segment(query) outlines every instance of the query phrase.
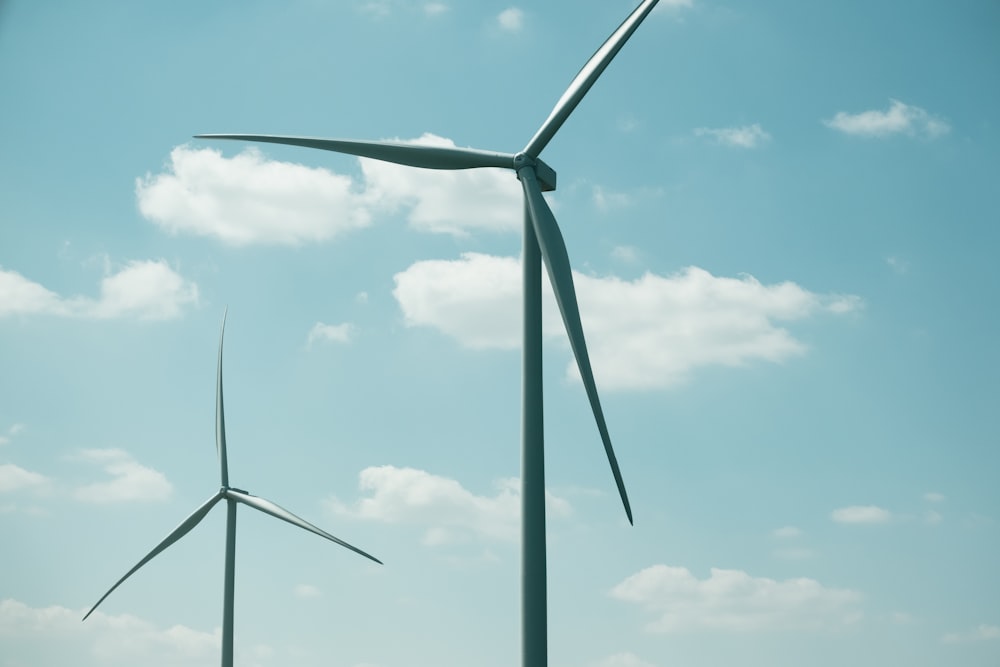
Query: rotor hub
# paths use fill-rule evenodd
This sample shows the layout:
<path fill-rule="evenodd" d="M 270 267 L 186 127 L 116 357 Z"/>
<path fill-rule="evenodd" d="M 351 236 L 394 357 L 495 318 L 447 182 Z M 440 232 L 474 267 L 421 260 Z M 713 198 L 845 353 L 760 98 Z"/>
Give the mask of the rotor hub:
<path fill-rule="evenodd" d="M 527 168 L 532 168 L 540 185 L 543 192 L 554 191 L 556 188 L 557 178 L 556 171 L 539 158 L 535 158 L 522 151 L 514 156 L 513 165 L 514 170 L 519 174 L 522 169 Z"/>

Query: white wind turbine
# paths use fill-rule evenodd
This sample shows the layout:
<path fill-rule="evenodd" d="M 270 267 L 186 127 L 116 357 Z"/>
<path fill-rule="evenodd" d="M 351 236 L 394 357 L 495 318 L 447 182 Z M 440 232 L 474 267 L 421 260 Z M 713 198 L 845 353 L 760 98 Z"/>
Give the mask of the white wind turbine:
<path fill-rule="evenodd" d="M 241 140 L 303 146 L 422 168 L 452 170 L 490 167 L 512 169 L 522 184 L 525 203 L 523 265 L 522 504 L 522 667 L 544 667 L 547 663 L 547 627 L 542 372 L 541 265 L 544 261 L 628 520 L 632 522 L 631 509 L 603 415 L 585 341 L 568 255 L 559 227 L 541 192 L 556 188 L 556 173 L 538 157 L 630 36 L 656 5 L 659 0 L 643 0 L 579 71 L 550 114 L 522 151 L 514 154 L 465 148 L 433 147 L 382 141 L 366 141 L 244 134 L 205 134 L 195 138 Z"/>
<path fill-rule="evenodd" d="M 306 530 L 338 544 L 377 563 L 382 564 L 380 560 L 326 532 L 273 503 L 229 485 L 228 466 L 223 405 L 222 363 L 225 320 L 224 315 L 220 337 L 217 377 L 216 438 L 221 472 L 221 488 L 162 540 L 159 544 L 113 585 L 83 617 L 85 621 L 107 597 L 131 575 L 194 528 L 221 499 L 227 502 L 226 542 L 224 578 L 224 599 L 221 667 L 233 667 L 233 658 L 236 514 L 237 504 L 241 503 Z"/>

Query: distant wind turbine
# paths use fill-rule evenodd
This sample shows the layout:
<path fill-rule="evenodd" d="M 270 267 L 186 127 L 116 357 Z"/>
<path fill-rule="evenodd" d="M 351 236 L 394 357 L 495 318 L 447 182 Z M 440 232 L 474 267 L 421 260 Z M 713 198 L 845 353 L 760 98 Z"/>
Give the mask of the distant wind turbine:
<path fill-rule="evenodd" d="M 241 503 L 325 538 L 380 564 L 380 560 L 326 532 L 273 503 L 229 485 L 227 452 L 225 434 L 222 372 L 224 328 L 226 318 L 224 313 L 219 346 L 217 380 L 216 432 L 217 452 L 220 460 L 221 478 L 221 488 L 168 535 L 105 593 L 83 618 L 87 619 L 108 596 L 131 575 L 194 528 L 209 512 L 215 504 L 224 499 L 227 503 L 227 511 L 222 642 L 222 667 L 233 667 L 233 636 L 236 517 L 237 503 Z"/>
<path fill-rule="evenodd" d="M 525 203 L 523 262 L 522 518 L 522 666 L 543 667 L 547 664 L 546 570 L 542 372 L 541 265 L 544 261 L 627 517 L 632 522 L 631 508 L 603 415 L 585 341 L 567 250 L 556 220 L 541 192 L 556 189 L 556 172 L 538 157 L 630 36 L 656 5 L 659 0 L 643 0 L 579 71 L 550 114 L 522 151 L 514 154 L 455 147 L 434 147 L 382 141 L 365 141 L 245 134 L 205 134 L 195 138 L 240 140 L 304 146 L 421 168 L 452 170 L 490 167 L 512 169 L 522 184 Z"/>

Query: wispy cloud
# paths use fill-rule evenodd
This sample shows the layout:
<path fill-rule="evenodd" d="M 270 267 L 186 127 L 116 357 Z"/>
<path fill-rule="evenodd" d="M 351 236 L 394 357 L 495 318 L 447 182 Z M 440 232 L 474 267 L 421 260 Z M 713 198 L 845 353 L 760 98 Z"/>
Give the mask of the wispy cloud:
<path fill-rule="evenodd" d="M 424 12 L 428 15 L 433 16 L 445 13 L 450 8 L 446 4 L 439 2 L 428 2 L 423 6 Z"/>
<path fill-rule="evenodd" d="M 304 599 L 317 598 L 322 596 L 320 589 L 315 586 L 307 584 L 299 584 L 294 587 L 293 593 L 296 597 Z"/>
<path fill-rule="evenodd" d="M 943 493 L 937 492 L 926 492 L 923 497 L 926 501 L 933 503 L 939 503 L 943 502 L 946 498 Z"/>
<path fill-rule="evenodd" d="M 0 446 L 8 444 L 17 435 L 25 429 L 24 424 L 15 423 L 10 426 L 5 434 L 0 436 Z"/>
<path fill-rule="evenodd" d="M 516 7 L 511 7 L 502 11 L 497 17 L 497 24 L 504 30 L 514 32 L 520 31 L 523 27 L 524 23 L 524 11 Z"/>
<path fill-rule="evenodd" d="M 754 577 L 743 571 L 712 568 L 707 579 L 699 579 L 686 568 L 660 564 L 647 568 L 629 577 L 613 588 L 610 594 L 615 598 L 639 605 L 656 618 L 645 626 L 648 631 L 656 633 L 679 633 L 701 631 L 753 632 L 767 630 L 815 630 L 839 627 L 857 621 L 861 614 L 857 607 L 862 595 L 852 590 L 828 588 L 813 579 L 799 578 L 780 581 L 762 577 Z"/>
<path fill-rule="evenodd" d="M 10 463 L 0 464 L 0 493 L 7 493 L 19 491 L 27 489 L 38 489 L 44 487 L 49 484 L 49 479 L 45 476 L 25 469 Z"/>
<path fill-rule="evenodd" d="M 514 477 L 497 481 L 495 495 L 476 495 L 456 481 L 417 469 L 381 466 L 365 468 L 359 475 L 359 488 L 370 495 L 348 505 L 333 496 L 327 500 L 327 508 L 340 515 L 389 523 L 405 523 L 421 527 L 424 531 L 424 543 L 432 546 L 467 540 L 471 536 L 490 540 L 513 541 L 517 539 L 520 513 L 520 481 Z M 564 516 L 570 512 L 570 506 L 564 499 L 546 493 L 549 517 Z"/>
<path fill-rule="evenodd" d="M 93 658 L 83 662 L 111 667 L 139 664 L 149 667 L 165 667 L 184 664 L 211 664 L 213 657 L 217 660 L 221 642 L 221 630 L 209 633 L 178 624 L 165 629 L 130 614 L 111 615 L 96 611 L 83 625 L 80 620 L 86 610 L 68 608 L 57 605 L 35 608 L 13 599 L 2 599 L 0 603 L 0 635 L 9 656 L 30 655 L 31 659 L 25 664 L 65 664 L 68 656 L 75 652 Z M 30 646 L 30 652 L 24 653 L 25 646 Z M 15 657 L 14 664 L 20 664 Z"/>
<path fill-rule="evenodd" d="M 801 536 L 802 532 L 800 529 L 794 526 L 783 526 L 772 531 L 773 536 L 780 539 L 789 539 Z"/>
<path fill-rule="evenodd" d="M 889 522 L 892 517 L 891 512 L 883 508 L 872 505 L 865 506 L 850 506 L 837 509 L 831 512 L 831 519 L 837 523 L 852 524 L 877 524 Z"/>
<path fill-rule="evenodd" d="M 140 319 L 161 320 L 179 317 L 186 306 L 198 303 L 198 285 L 184 279 L 163 260 L 130 261 L 118 272 L 105 275 L 100 284 L 100 295 L 97 299 L 83 296 L 63 297 L 14 271 L 0 269 L 0 318 L 6 316 L 39 314 L 98 319 L 133 317 Z"/>
<path fill-rule="evenodd" d="M 891 98 L 889 107 L 886 111 L 870 110 L 852 114 L 844 111 L 838 112 L 833 118 L 822 121 L 826 126 L 846 134 L 864 137 L 879 138 L 900 134 L 911 136 L 921 136 L 933 139 L 947 134 L 951 129 L 948 123 L 919 107 L 909 105 Z"/>
<path fill-rule="evenodd" d="M 594 663 L 594 667 L 655 667 L 655 665 L 639 658 L 638 656 L 630 652 L 622 652 L 610 656 L 598 662 Z"/>
<path fill-rule="evenodd" d="M 325 324 L 321 322 L 317 322 L 311 329 L 308 335 L 307 344 L 311 346 L 314 342 L 321 341 L 345 344 L 350 343 L 353 339 L 356 329 L 354 325 L 350 323 L 344 323 L 335 325 Z"/>
<path fill-rule="evenodd" d="M 174 488 L 162 473 L 140 464 L 127 452 L 116 449 L 90 449 L 83 451 L 78 455 L 78 459 L 99 465 L 113 479 L 81 486 L 74 491 L 74 497 L 85 502 L 100 504 L 124 502 L 149 502 L 162 501 L 169 498 Z"/>
<path fill-rule="evenodd" d="M 597 381 L 606 389 L 650 389 L 674 386 L 686 380 L 694 369 L 706 366 L 741 366 L 757 361 L 781 362 L 804 353 L 807 346 L 792 335 L 781 323 L 809 318 L 820 313 L 841 314 L 858 309 L 860 301 L 856 297 L 814 294 L 791 282 L 765 285 L 750 277 L 720 278 L 694 266 L 666 277 L 649 273 L 633 281 L 573 273 Z M 477 349 L 516 349 L 520 343 L 520 259 L 466 252 L 459 260 L 421 260 L 396 275 L 394 293 L 408 326 L 429 326 L 457 340 L 464 346 Z M 545 337 L 564 342 L 563 326 L 549 289 L 543 325 Z M 570 363 L 568 376 L 576 377 L 575 363 Z"/>
<path fill-rule="evenodd" d="M 706 137 L 720 145 L 739 148 L 756 148 L 770 140 L 771 136 L 758 124 L 744 126 L 720 128 L 708 128 L 704 127 L 695 129 L 694 134 L 699 137 Z"/>
<path fill-rule="evenodd" d="M 949 643 L 964 643 L 982 641 L 991 641 L 1000 640 L 1000 626 L 994 625 L 982 624 L 974 628 L 964 632 L 960 632 L 948 633 L 942 637 L 942 641 Z"/>

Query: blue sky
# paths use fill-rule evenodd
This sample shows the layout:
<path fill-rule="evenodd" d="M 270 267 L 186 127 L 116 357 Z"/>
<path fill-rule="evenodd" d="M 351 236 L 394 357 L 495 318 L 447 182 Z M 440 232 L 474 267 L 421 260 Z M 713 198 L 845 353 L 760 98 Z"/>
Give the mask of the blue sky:
<path fill-rule="evenodd" d="M 630 10 L 631 2 L 510 4 L 383 1 L 37 3 L 13 0 L 0 4 L 0 498 L 0 665 L 217 665 L 221 614 L 224 511 L 219 511 L 124 584 L 83 625 L 78 620 L 113 582 L 218 487 L 214 434 L 215 360 L 220 319 L 228 305 L 225 379 L 231 482 L 279 504 L 386 561 L 383 567 L 260 514 L 240 511 L 237 537 L 236 658 L 240 665 L 501 666 L 518 660 L 520 194 L 510 172 L 425 172 L 303 149 L 193 140 L 196 133 L 236 132 L 399 140 L 515 152 L 525 145 L 580 66 Z M 727 3 L 710 0 L 663 0 L 542 154 L 560 175 L 550 199 L 569 248 L 595 372 L 636 520 L 628 527 L 553 303 L 546 312 L 545 382 L 549 537 L 550 663 L 554 667 L 996 665 L 1000 658 L 1000 524 L 996 251 L 997 231 L 999 8 L 992 2 Z"/>

